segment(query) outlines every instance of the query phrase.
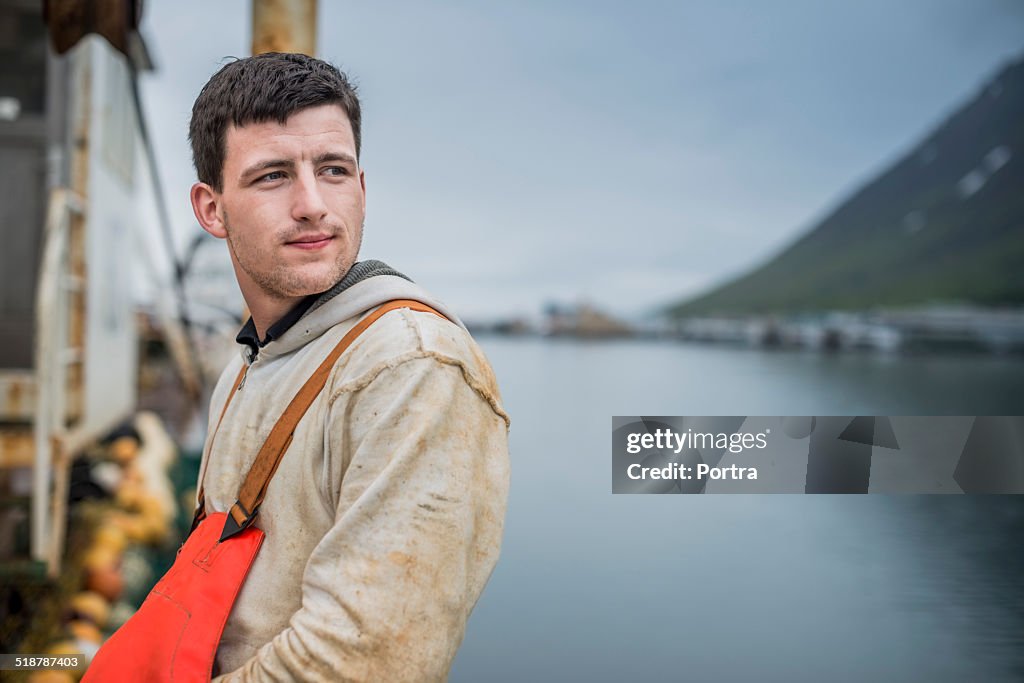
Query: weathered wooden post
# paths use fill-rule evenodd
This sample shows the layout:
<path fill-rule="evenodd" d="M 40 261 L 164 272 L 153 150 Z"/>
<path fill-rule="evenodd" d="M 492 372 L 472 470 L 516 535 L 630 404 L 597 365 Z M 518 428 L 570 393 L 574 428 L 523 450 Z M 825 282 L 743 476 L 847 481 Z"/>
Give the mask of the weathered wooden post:
<path fill-rule="evenodd" d="M 317 0 L 252 0 L 252 55 L 268 52 L 296 52 L 314 56 L 316 52 L 316 30 Z"/>

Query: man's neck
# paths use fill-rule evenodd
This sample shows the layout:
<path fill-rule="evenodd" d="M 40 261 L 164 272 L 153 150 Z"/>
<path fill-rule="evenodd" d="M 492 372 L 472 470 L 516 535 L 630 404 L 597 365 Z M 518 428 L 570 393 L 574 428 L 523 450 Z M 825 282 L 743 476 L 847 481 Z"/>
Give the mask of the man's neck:
<path fill-rule="evenodd" d="M 281 298 L 269 298 L 265 295 L 257 297 L 245 297 L 258 337 L 261 341 L 266 338 L 267 330 L 294 308 L 299 303 L 304 300 L 304 296 Z"/>

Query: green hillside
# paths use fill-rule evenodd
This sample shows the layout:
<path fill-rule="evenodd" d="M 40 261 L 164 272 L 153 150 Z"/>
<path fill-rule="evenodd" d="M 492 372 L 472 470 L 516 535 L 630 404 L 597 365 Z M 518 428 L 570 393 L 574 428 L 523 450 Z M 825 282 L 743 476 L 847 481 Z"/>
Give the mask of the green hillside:
<path fill-rule="evenodd" d="M 840 204 L 828 217 L 763 266 L 702 296 L 670 307 L 670 316 L 747 313 L 772 313 L 917 305 L 941 300 L 991 305 L 1024 303 L 1024 61 L 1008 65 L 973 98 L 904 157 Z"/>

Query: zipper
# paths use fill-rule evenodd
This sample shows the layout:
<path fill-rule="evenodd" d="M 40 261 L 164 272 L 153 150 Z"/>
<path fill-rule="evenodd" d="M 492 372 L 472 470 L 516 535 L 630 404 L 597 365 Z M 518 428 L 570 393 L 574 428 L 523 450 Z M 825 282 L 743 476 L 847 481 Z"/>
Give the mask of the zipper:
<path fill-rule="evenodd" d="M 236 391 L 240 391 L 243 387 L 246 381 L 249 371 L 253 365 L 257 362 L 258 358 L 253 358 L 251 355 L 250 358 L 243 373 L 242 378 L 237 387 Z"/>

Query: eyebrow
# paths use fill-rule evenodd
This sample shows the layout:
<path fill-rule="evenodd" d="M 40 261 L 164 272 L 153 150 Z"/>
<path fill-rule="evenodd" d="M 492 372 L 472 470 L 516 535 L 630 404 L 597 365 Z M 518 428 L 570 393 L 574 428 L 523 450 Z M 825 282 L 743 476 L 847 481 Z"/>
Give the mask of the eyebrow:
<path fill-rule="evenodd" d="M 358 165 L 356 159 L 347 153 L 333 152 L 326 152 L 314 157 L 313 162 L 314 165 L 318 165 L 326 162 L 333 161 L 350 163 L 354 165 Z"/>
<path fill-rule="evenodd" d="M 277 168 L 294 169 L 295 165 L 294 161 L 287 159 L 269 159 L 257 163 L 249 167 L 242 172 L 240 178 L 246 179 L 259 172 L 273 168 Z M 326 152 L 320 154 L 313 158 L 312 163 L 318 165 L 328 162 L 338 162 L 349 163 L 355 166 L 358 165 L 356 159 L 349 154 L 338 152 Z"/>

